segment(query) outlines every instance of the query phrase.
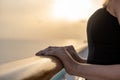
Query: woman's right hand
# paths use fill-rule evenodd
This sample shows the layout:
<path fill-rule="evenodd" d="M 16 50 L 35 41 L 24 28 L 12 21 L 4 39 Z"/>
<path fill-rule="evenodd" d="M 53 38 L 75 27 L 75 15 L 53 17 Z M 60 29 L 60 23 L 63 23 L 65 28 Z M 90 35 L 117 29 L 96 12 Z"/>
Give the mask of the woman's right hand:
<path fill-rule="evenodd" d="M 86 63 L 86 60 L 82 59 L 78 54 L 74 48 L 73 46 L 65 46 L 64 48 L 66 49 L 75 61 L 79 63 Z"/>

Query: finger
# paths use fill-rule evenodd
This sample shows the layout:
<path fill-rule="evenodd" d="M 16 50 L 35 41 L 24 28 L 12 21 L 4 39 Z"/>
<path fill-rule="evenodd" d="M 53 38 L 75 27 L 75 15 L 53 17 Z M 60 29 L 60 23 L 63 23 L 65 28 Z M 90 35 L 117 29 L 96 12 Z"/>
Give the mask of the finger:
<path fill-rule="evenodd" d="M 71 55 L 78 57 L 79 57 L 77 52 L 76 51 L 73 46 L 67 46 L 67 50 L 71 53 Z"/>
<path fill-rule="evenodd" d="M 45 53 L 43 50 L 38 52 L 34 55 L 38 56 L 46 54 Z"/>
<path fill-rule="evenodd" d="M 36 56 L 45 55 L 51 55 L 49 54 L 53 53 L 53 51 L 54 51 L 58 48 L 56 47 L 48 46 L 50 47 L 46 48 L 45 49 L 40 51 L 35 54 Z"/>
<path fill-rule="evenodd" d="M 35 54 L 36 56 L 45 55 L 45 54 L 48 50 L 49 52 L 51 48 L 49 47 L 40 51 Z"/>
<path fill-rule="evenodd" d="M 65 46 L 65 48 L 69 53 L 70 51 L 71 56 L 72 55 L 76 54 L 76 52 L 73 46 Z"/>
<path fill-rule="evenodd" d="M 50 46 L 47 48 L 59 48 L 56 46 Z"/>
<path fill-rule="evenodd" d="M 68 49 L 66 50 L 71 50 L 76 53 L 77 53 L 73 46 L 71 44 L 70 46 L 66 46 L 64 47 Z"/>
<path fill-rule="evenodd" d="M 78 55 L 73 46 L 67 46 L 65 47 L 66 49 L 73 58 L 74 59 L 78 62 L 81 62 L 81 59 Z"/>

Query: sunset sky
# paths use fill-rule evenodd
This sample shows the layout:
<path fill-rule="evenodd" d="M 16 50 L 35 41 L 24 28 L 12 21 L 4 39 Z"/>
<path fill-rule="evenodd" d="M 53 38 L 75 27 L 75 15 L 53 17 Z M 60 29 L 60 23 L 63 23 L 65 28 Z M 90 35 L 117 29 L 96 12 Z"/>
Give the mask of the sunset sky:
<path fill-rule="evenodd" d="M 69 25 L 74 22 L 78 22 L 81 20 L 87 20 L 92 13 L 102 5 L 103 0 L 0 0 L 0 39 L 39 39 L 45 36 L 51 36 L 51 34 L 57 33 L 61 34 L 59 32 L 63 31 L 65 27 L 66 29 L 68 26 L 70 30 L 68 32 L 73 30 L 77 30 L 77 27 L 71 28 L 73 27 L 69 27 Z M 79 27 L 78 29 L 80 29 Z M 67 34 L 66 36 L 68 36 Z"/>

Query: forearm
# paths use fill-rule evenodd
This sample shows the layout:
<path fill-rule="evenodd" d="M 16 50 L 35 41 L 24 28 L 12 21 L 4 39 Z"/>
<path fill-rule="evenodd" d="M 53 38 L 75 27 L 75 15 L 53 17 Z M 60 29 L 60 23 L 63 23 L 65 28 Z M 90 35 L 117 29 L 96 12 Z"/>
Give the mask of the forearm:
<path fill-rule="evenodd" d="M 73 75 L 80 76 L 85 78 L 89 80 L 120 80 L 120 65 L 98 65 L 84 64 L 78 64 L 78 63 L 74 65 L 76 66 L 75 69 L 73 71 Z"/>

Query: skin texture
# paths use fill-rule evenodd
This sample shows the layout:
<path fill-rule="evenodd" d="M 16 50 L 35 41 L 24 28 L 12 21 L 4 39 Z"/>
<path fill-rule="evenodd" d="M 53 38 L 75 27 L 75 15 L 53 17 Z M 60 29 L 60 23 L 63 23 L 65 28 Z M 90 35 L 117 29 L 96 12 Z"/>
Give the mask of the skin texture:
<path fill-rule="evenodd" d="M 49 56 L 54 56 L 60 59 L 63 64 L 66 71 L 70 74 L 83 77 L 87 79 L 88 80 L 120 80 L 120 66 L 119 64 L 115 65 L 96 65 L 84 63 L 87 61 L 81 59 L 80 56 L 79 58 L 74 48 L 72 47 L 74 46 L 66 46 L 64 47 L 49 47 L 44 50 L 37 53 L 38 56 L 42 55 L 44 56 L 48 55 Z M 108 4 L 107 9 L 108 12 L 117 18 L 119 23 L 120 23 L 120 0 L 110 0 L 112 1 Z"/>
<path fill-rule="evenodd" d="M 53 56 L 59 58 L 63 64 L 65 69 L 67 72 L 68 73 L 72 75 L 80 76 L 86 78 L 88 80 L 120 80 L 120 65 L 110 65 L 104 66 L 106 65 L 94 65 L 83 63 L 82 64 L 82 59 L 76 55 L 78 53 L 74 52 L 75 53 L 71 52 L 75 50 L 71 48 L 74 48 L 71 46 L 68 47 L 68 46 L 67 45 L 67 50 L 66 47 L 49 47 L 43 50 L 38 52 L 36 55 L 39 56 Z M 75 61 L 77 60 L 75 58 L 79 59 L 79 61 Z M 68 48 L 70 49 L 69 50 L 72 50 L 70 51 L 68 51 Z"/>
<path fill-rule="evenodd" d="M 107 7 L 107 11 L 117 18 L 120 25 L 120 0 L 111 0 L 111 1 Z"/>

